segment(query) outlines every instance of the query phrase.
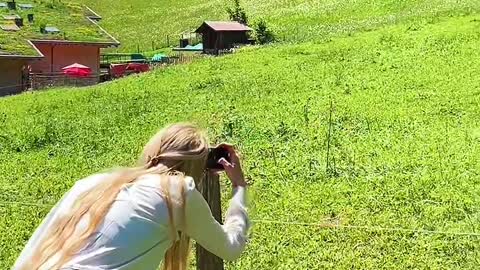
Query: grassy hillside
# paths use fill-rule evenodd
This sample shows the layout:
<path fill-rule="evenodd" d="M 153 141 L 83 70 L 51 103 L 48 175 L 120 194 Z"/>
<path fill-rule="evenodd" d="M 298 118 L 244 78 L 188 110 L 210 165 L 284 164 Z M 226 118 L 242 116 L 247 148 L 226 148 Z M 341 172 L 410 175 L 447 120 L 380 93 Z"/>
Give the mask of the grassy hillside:
<path fill-rule="evenodd" d="M 235 55 L 201 60 L 189 65 L 174 67 L 90 88 L 55 90 L 0 99 L 0 269 L 8 269 L 37 225 L 55 201 L 79 178 L 113 166 L 133 164 L 142 146 L 155 131 L 166 123 L 177 121 L 194 121 L 207 128 L 212 141 L 230 141 L 239 145 L 245 157 L 245 169 L 252 185 L 251 216 L 254 221 L 251 240 L 245 253 L 239 261 L 227 265 L 229 269 L 475 269 L 480 263 L 480 238 L 476 236 L 378 230 L 377 227 L 432 230 L 450 232 L 480 232 L 480 145 L 480 77 L 480 15 L 427 21 L 401 24 L 343 38 L 335 38 L 328 42 L 246 49 Z M 324 226 L 272 224 L 266 221 L 320 223 Z M 362 227 L 323 228 L 333 224 Z"/>
<path fill-rule="evenodd" d="M 351 34 L 360 31 L 369 31 L 384 26 L 404 22 L 418 23 L 418 21 L 435 22 L 440 17 L 469 14 L 475 11 L 480 11 L 480 1 L 474 0 L 384 0 L 379 1 L 363 0 L 268 0 L 261 1 L 252 0 L 241 0 L 252 22 L 264 17 L 270 24 L 281 40 L 292 42 L 305 41 L 324 41 L 334 36 Z M 90 6 L 100 13 L 104 18 L 102 25 L 124 43 L 120 50 L 125 51 L 136 51 L 138 47 L 142 51 L 150 51 L 154 47 L 166 46 L 166 38 L 168 34 L 170 44 L 177 46 L 180 32 L 195 30 L 203 20 L 223 20 L 228 18 L 224 8 L 232 4 L 230 0 L 188 0 L 184 1 L 166 0 L 159 1 L 145 0 L 130 1 L 126 0 L 77 0 Z"/>

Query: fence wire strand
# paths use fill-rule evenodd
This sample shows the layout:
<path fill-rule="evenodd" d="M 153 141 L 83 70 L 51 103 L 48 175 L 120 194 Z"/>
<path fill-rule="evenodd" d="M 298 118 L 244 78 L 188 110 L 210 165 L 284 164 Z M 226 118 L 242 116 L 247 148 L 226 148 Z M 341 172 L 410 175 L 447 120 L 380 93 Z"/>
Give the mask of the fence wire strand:
<path fill-rule="evenodd" d="M 14 205 L 28 207 L 34 206 L 37 207 L 46 207 L 50 208 L 54 206 L 53 204 L 45 204 L 37 203 L 23 202 L 5 201 L 0 201 L 0 206 L 5 205 Z"/>
<path fill-rule="evenodd" d="M 452 235 L 461 236 L 469 236 L 480 237 L 480 233 L 472 232 L 462 232 L 444 231 L 436 230 L 414 229 L 403 228 L 387 227 L 374 226 L 358 225 L 353 225 L 329 224 L 328 221 L 325 223 L 317 223 L 295 222 L 280 221 L 274 220 L 252 219 L 252 223 L 283 225 L 295 226 L 316 227 L 323 229 L 348 229 L 353 230 L 376 231 L 399 232 L 407 233 L 428 234 Z"/>
<path fill-rule="evenodd" d="M 274 220 L 264 219 L 251 219 L 252 223 L 263 224 L 270 224 L 292 226 L 315 227 L 322 229 L 327 229 L 336 230 L 340 229 L 349 230 L 358 230 L 379 232 L 379 231 L 423 234 L 450 235 L 459 236 L 463 236 L 480 237 L 480 233 L 474 232 L 462 232 L 446 231 L 436 230 L 414 229 L 405 228 L 385 227 L 377 226 L 355 225 L 342 225 L 335 222 L 332 223 L 330 219 L 327 219 L 322 223 L 295 222 Z M 0 201 L 0 206 L 11 205 L 15 205 L 23 207 L 41 207 L 50 208 L 54 206 L 53 204 L 31 203 L 28 202 Z"/>

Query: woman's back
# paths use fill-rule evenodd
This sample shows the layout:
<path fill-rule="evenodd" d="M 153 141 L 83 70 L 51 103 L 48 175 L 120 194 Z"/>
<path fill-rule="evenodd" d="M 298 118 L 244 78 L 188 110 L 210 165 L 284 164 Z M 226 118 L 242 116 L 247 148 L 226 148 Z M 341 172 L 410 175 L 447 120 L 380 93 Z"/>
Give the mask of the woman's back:
<path fill-rule="evenodd" d="M 172 246 L 173 238 L 168 207 L 165 198 L 165 191 L 161 184 L 161 175 L 148 174 L 140 177 L 137 181 L 122 187 L 101 225 L 87 241 L 85 245 L 62 269 L 116 269 L 123 270 L 138 269 L 153 270 L 158 268 L 159 262 L 167 250 Z M 167 186 L 172 205 L 173 223 L 176 230 L 188 231 L 183 225 L 184 220 L 183 215 L 185 211 L 186 218 L 192 223 L 196 221 L 192 234 L 202 234 L 200 238 L 210 237 L 211 241 L 205 245 L 214 251 L 226 249 L 222 251 L 226 259 L 234 258 L 243 249 L 247 227 L 247 223 L 244 207 L 244 192 L 232 201 L 231 214 L 226 222 L 226 227 L 222 226 L 215 222 L 211 214 L 205 216 L 205 203 L 196 189 L 194 180 L 189 177 L 180 177 L 172 176 Z M 50 213 L 31 239 L 16 264 L 21 264 L 28 254 L 28 249 L 35 249 L 41 235 L 44 235 L 53 222 L 71 209 L 75 200 L 84 192 L 94 187 L 104 180 L 108 178 L 109 174 L 98 174 L 78 181 Z M 89 222 L 87 217 L 77 225 L 77 232 L 84 230 Z M 41 268 L 50 270 L 50 265 L 55 262 L 55 256 Z M 226 237 L 219 237 L 219 227 Z M 183 198 L 185 198 L 185 209 L 183 207 Z M 186 193 L 182 197 L 182 189 Z"/>
<path fill-rule="evenodd" d="M 75 185 L 50 212 L 31 238 L 15 264 L 13 270 L 64 269 L 132 269 L 155 270 L 163 262 L 164 270 L 187 270 L 190 238 L 212 253 L 226 260 L 233 260 L 239 257 L 245 246 L 248 227 L 248 219 L 245 207 L 246 185 L 239 158 L 233 146 L 224 144 L 219 147 L 229 154 L 224 157 L 214 158 L 213 162 L 221 165 L 232 184 L 233 194 L 229 209 L 225 217 L 224 225 L 220 225 L 213 217 L 208 205 L 202 196 L 195 188 L 194 179 L 183 175 L 193 176 L 196 180 L 201 180 L 205 172 L 213 173 L 208 161 L 211 154 L 207 139 L 197 127 L 189 124 L 174 124 L 163 129 L 150 139 L 142 153 L 139 167 L 126 168 L 107 174 L 95 175 L 79 181 Z"/>
<path fill-rule="evenodd" d="M 83 267 L 103 265 L 106 269 L 157 269 L 159 262 L 159 258 L 163 258 L 166 251 L 173 243 L 169 214 L 160 181 L 160 175 L 145 175 L 135 182 L 122 188 L 97 232 L 89 239 L 85 248 L 68 263 L 75 269 Z M 179 198 L 180 185 L 172 185 L 170 192 L 175 220 L 177 220 L 181 210 L 181 202 L 173 198 Z"/>

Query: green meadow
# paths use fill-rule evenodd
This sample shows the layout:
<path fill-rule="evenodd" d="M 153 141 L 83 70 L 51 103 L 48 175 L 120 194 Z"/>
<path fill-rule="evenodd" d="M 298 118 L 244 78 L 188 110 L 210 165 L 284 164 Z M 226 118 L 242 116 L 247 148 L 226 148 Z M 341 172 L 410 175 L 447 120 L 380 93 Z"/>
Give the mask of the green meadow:
<path fill-rule="evenodd" d="M 462 16 L 480 11 L 480 2 L 475 0 L 347 0 L 240 0 L 242 6 L 246 11 L 251 25 L 260 19 L 265 19 L 269 25 L 275 32 L 280 42 L 293 43 L 312 41 L 324 42 L 332 37 L 350 35 L 360 31 L 371 31 L 390 25 L 401 23 L 411 23 L 414 28 L 416 23 L 435 22 L 441 17 Z M 183 1 L 167 0 L 158 1 L 146 0 L 131 1 L 127 0 L 75 0 L 91 7 L 104 18 L 100 24 L 123 43 L 118 50 L 126 52 L 149 51 L 167 46 L 167 41 L 170 46 L 178 46 L 181 33 L 194 31 L 204 20 L 224 20 L 228 19 L 226 8 L 232 6 L 233 0 L 213 0 L 209 1 L 197 0 L 187 0 Z"/>
<path fill-rule="evenodd" d="M 212 143 L 226 141 L 237 144 L 242 153 L 250 187 L 251 237 L 244 255 L 237 262 L 227 263 L 228 269 L 477 269 L 480 262 L 480 15 L 477 1 L 380 1 L 325 1 L 316 15 L 301 8 L 313 5 L 314 1 L 261 1 L 244 1 L 253 18 L 259 14 L 270 19 L 280 35 L 290 36 L 295 20 L 308 36 L 299 33 L 303 41 L 245 48 L 232 55 L 199 59 L 189 64 L 175 66 L 88 88 L 57 89 L 0 98 L 0 269 L 10 268 L 31 234 L 52 206 L 78 179 L 113 167 L 134 165 L 143 145 L 164 124 L 180 121 L 195 122 L 206 129 Z M 178 17 L 171 25 L 163 18 L 171 13 L 158 11 L 158 21 L 140 11 L 150 1 L 139 1 L 129 9 L 122 1 L 113 9 L 107 9 L 107 1 L 102 1 L 96 9 L 105 16 L 102 25 L 117 33 L 127 49 L 135 47 L 135 40 L 147 35 L 147 30 L 136 25 L 137 32 L 129 32 L 128 15 L 140 14 L 153 25 L 162 21 L 165 28 L 156 28 L 161 35 L 195 25 L 199 22 L 182 18 L 199 14 L 205 17 L 224 16 L 219 0 L 200 5 L 195 1 L 167 2 Z M 123 22 L 111 14 L 119 9 L 126 13 Z M 229 194 L 227 179 L 222 179 L 225 200 Z"/>

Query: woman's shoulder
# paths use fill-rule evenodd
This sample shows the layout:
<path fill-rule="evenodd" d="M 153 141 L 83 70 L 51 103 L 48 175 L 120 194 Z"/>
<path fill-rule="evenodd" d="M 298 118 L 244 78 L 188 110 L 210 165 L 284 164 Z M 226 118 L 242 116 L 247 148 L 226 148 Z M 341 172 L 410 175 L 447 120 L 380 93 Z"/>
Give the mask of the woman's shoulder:
<path fill-rule="evenodd" d="M 156 187 L 169 187 L 170 191 L 183 190 L 188 193 L 196 190 L 196 186 L 195 181 L 191 176 L 179 175 L 169 175 L 162 179 L 162 175 L 156 174 L 146 174 L 141 176 L 138 180 L 139 184 L 151 186 Z M 165 185 L 162 185 L 162 181 L 166 181 Z"/>
<path fill-rule="evenodd" d="M 72 190 L 79 191 L 85 191 L 93 187 L 103 181 L 107 178 L 111 176 L 111 173 L 98 173 L 83 178 L 75 182 L 72 188 Z"/>
<path fill-rule="evenodd" d="M 151 200 L 151 204 L 156 204 L 163 205 L 164 198 L 167 197 L 173 202 L 174 207 L 181 207 L 186 201 L 190 201 L 192 197 L 195 197 L 196 190 L 194 178 L 188 176 L 172 175 L 167 177 L 157 174 L 144 174 L 129 188 L 134 191 L 138 190 L 142 192 L 132 192 L 129 194 L 137 194 L 140 196 L 144 196 L 148 197 L 148 200 Z"/>

